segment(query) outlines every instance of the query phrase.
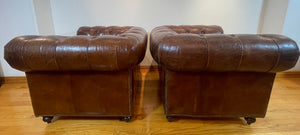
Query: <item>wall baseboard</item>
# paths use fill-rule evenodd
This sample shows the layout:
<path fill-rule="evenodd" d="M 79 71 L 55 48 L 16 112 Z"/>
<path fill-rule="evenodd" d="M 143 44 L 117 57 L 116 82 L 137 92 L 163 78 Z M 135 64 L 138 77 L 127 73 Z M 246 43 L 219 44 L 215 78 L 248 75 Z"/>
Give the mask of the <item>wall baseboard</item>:
<path fill-rule="evenodd" d="M 19 83 L 27 83 L 27 80 L 25 76 L 14 76 L 10 77 L 0 77 L 0 84 L 4 84 Z"/>
<path fill-rule="evenodd" d="M 10 77 L 0 77 L 0 85 L 3 84 L 21 83 L 27 83 L 27 80 L 25 76 L 14 76 Z M 281 72 L 276 74 L 276 78 L 300 78 L 300 72 Z M 141 70 L 158 71 L 158 66 L 156 65 L 152 66 L 140 66 L 137 68 Z"/>
<path fill-rule="evenodd" d="M 300 78 L 300 72 L 298 71 L 296 72 L 280 72 L 276 74 L 276 78 Z"/>

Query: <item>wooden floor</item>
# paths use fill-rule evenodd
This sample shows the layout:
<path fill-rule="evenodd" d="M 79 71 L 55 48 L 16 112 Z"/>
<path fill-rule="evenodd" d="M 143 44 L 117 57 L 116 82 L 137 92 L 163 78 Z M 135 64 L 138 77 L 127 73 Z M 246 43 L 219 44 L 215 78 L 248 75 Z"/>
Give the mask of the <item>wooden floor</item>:
<path fill-rule="evenodd" d="M 84 118 L 56 118 L 57 120 L 51 124 L 44 123 L 40 117 L 36 118 L 33 113 L 28 88 L 26 83 L 5 84 L 0 87 L 0 135 L 25 134 L 33 135 L 36 134 L 77 134 L 81 135 L 88 134 L 135 134 L 139 135 L 154 134 L 175 134 L 179 135 L 186 134 L 247 134 L 263 135 L 267 134 L 281 135 L 285 134 L 296 135 L 300 135 L 300 78 L 276 78 L 273 89 L 266 117 L 257 119 L 257 122 L 249 126 L 245 125 L 244 119 L 238 118 L 232 118 L 220 119 L 216 118 L 194 119 L 181 119 L 171 123 L 167 122 L 164 114 L 163 107 L 157 95 L 159 91 L 158 73 L 154 71 L 142 70 L 136 74 L 137 81 L 135 88 L 135 113 L 134 120 L 128 123 L 114 119 Z"/>

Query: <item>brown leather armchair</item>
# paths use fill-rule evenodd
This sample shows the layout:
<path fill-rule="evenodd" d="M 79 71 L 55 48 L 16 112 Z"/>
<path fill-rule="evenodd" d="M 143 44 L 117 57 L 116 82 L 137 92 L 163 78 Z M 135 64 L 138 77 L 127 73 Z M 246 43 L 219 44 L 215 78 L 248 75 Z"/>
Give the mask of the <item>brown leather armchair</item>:
<path fill-rule="evenodd" d="M 257 117 L 264 117 L 266 113 L 269 100 L 276 72 L 287 70 L 294 67 L 298 59 L 299 51 L 295 42 L 291 39 L 282 35 L 264 34 L 223 34 L 222 28 L 218 26 L 161 26 L 152 30 L 150 37 L 151 53 L 155 60 L 160 65 L 164 96 L 164 103 L 165 113 L 169 121 L 174 117 L 244 117 L 248 124 L 255 122 Z"/>
<path fill-rule="evenodd" d="M 77 33 L 79 36 L 66 37 L 68 36 L 25 36 L 17 37 L 10 41 L 5 47 L 5 60 L 14 68 L 26 72 L 27 79 L 33 108 L 36 116 L 43 116 L 43 120 L 48 123 L 52 121 L 53 116 L 92 116 L 115 117 L 123 117 L 127 122 L 131 118 L 133 107 L 132 100 L 133 82 L 133 68 L 137 66 L 144 58 L 147 42 L 147 32 L 143 29 L 139 27 L 122 27 L 112 26 L 110 27 L 81 27 Z"/>

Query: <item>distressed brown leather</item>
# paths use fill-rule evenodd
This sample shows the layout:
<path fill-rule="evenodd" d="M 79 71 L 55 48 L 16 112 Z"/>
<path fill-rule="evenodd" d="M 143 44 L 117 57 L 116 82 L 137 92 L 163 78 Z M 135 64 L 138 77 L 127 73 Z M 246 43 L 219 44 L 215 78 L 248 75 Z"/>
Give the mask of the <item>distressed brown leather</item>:
<path fill-rule="evenodd" d="M 294 67 L 298 59 L 299 51 L 296 42 L 289 38 L 281 35 L 263 34 L 197 34 L 193 33 L 189 30 L 184 33 L 178 33 L 174 27 L 163 26 L 155 28 L 151 33 L 151 51 L 152 55 L 157 62 L 165 66 L 169 69 L 177 71 L 214 71 L 219 72 L 238 71 L 271 72 L 277 72 L 287 70 Z M 182 26 L 178 26 L 179 28 L 186 27 L 185 29 L 189 29 L 191 27 Z M 210 33 L 209 31 L 204 33 Z"/>
<path fill-rule="evenodd" d="M 132 115 L 133 107 L 132 101 L 133 87 L 133 69 L 127 69 L 129 70 L 115 71 L 76 71 L 54 72 L 45 71 L 41 72 L 26 72 L 26 75 L 28 82 L 32 104 L 34 110 L 35 116 L 110 116 L 108 117 L 115 116 L 123 117 Z"/>
<path fill-rule="evenodd" d="M 216 117 L 264 117 L 266 112 L 272 88 L 273 82 L 275 77 L 275 73 L 246 72 L 196 72 L 198 73 L 190 72 L 177 72 L 170 70 L 166 70 L 166 86 L 167 90 L 165 92 L 167 98 L 165 104 L 167 116 L 173 116 Z"/>
<path fill-rule="evenodd" d="M 296 43 L 291 39 L 282 35 L 262 34 L 222 34 L 223 30 L 219 26 L 161 26 L 152 30 L 150 40 L 151 53 L 155 60 L 160 65 L 160 76 L 164 97 L 164 104 L 165 112 L 168 118 L 175 116 L 182 117 L 264 117 L 266 113 L 269 100 L 276 72 L 287 70 L 295 66 L 299 56 L 299 51 Z M 203 27 L 208 31 L 199 33 Z M 199 28 L 194 32 L 195 27 Z"/>
<path fill-rule="evenodd" d="M 10 41 L 5 47 L 5 60 L 14 68 L 25 72 L 34 71 L 84 71 L 88 70 L 103 71 L 115 71 L 129 68 L 140 63 L 143 59 L 145 54 L 147 39 L 147 33 L 144 29 L 137 27 L 115 27 L 99 27 L 106 33 L 100 36 L 96 34 L 86 34 L 87 36 L 74 36 L 70 37 L 64 36 L 25 36 L 17 37 Z M 78 34 L 82 34 L 84 30 L 88 30 L 89 27 L 83 27 L 78 30 Z M 94 32 L 94 27 L 91 27 L 90 31 Z"/>
<path fill-rule="evenodd" d="M 49 122 L 48 116 L 92 116 L 115 117 L 131 117 L 133 109 L 132 103 L 133 85 L 133 73 L 134 69 L 142 60 L 145 54 L 147 43 L 147 33 L 143 28 L 130 26 L 122 27 L 113 26 L 109 27 L 96 26 L 98 27 L 82 27 L 77 31 L 78 36 L 25 36 L 17 37 L 10 41 L 5 47 L 5 60 L 14 68 L 26 72 L 26 75 L 31 97 L 31 99 L 35 115 L 45 117 L 44 121 Z"/>
<path fill-rule="evenodd" d="M 115 26 L 111 26 L 107 27 L 101 26 L 96 26 L 92 27 L 86 26 L 82 26 L 84 27 L 80 27 L 77 31 L 77 35 L 81 35 L 94 36 L 113 35 L 114 36 L 121 35 L 119 34 L 123 33 L 133 27 L 129 26 L 125 26 L 123 27 Z"/>
<path fill-rule="evenodd" d="M 194 25 L 190 26 L 186 25 L 175 26 L 171 25 L 172 26 L 168 25 L 164 26 L 160 26 L 153 29 L 150 34 L 150 48 L 152 55 L 153 58 L 157 61 L 158 61 L 158 56 L 157 54 L 159 45 L 163 38 L 178 35 L 185 35 L 186 33 L 190 33 L 191 35 L 196 34 L 194 35 L 205 34 L 221 34 L 223 33 L 223 29 L 220 26 L 212 25 L 207 26 L 203 25 Z"/>

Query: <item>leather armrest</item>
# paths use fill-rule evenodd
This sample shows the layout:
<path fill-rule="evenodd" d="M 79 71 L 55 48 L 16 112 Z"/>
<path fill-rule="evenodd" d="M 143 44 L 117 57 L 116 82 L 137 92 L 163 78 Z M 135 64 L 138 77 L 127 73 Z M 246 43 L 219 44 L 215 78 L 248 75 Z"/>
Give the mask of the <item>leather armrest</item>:
<path fill-rule="evenodd" d="M 130 27 L 123 32 L 116 35 L 92 36 L 75 36 L 71 37 L 61 36 L 23 36 L 15 38 L 8 43 L 5 47 L 5 60 L 14 68 L 23 71 L 58 71 L 63 70 L 63 71 L 86 70 L 109 71 L 121 70 L 124 69 L 129 68 L 140 63 L 144 57 L 147 43 L 147 34 L 144 29 L 137 27 Z"/>
<path fill-rule="evenodd" d="M 151 43 L 153 39 L 155 44 L 151 44 L 151 52 L 156 61 L 171 70 L 180 71 L 206 71 L 223 72 L 232 71 L 255 72 L 277 72 L 289 69 L 295 66 L 299 56 L 299 50 L 296 43 L 291 39 L 285 36 L 268 34 L 264 35 L 253 35 L 239 34 L 235 35 L 217 34 L 201 34 L 203 35 L 195 34 L 172 34 L 165 36 L 158 41 L 154 39 L 156 35 L 151 38 Z"/>

